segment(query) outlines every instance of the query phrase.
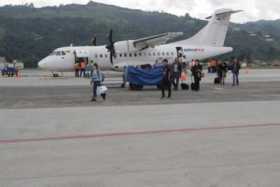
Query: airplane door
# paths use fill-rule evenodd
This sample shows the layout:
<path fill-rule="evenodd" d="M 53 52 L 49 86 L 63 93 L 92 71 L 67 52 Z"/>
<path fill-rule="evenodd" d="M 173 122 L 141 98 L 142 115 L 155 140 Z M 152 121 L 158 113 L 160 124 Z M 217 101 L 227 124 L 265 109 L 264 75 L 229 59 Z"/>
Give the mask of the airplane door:
<path fill-rule="evenodd" d="M 180 54 L 183 55 L 183 48 L 181 47 L 176 47 L 177 57 L 180 57 Z"/>

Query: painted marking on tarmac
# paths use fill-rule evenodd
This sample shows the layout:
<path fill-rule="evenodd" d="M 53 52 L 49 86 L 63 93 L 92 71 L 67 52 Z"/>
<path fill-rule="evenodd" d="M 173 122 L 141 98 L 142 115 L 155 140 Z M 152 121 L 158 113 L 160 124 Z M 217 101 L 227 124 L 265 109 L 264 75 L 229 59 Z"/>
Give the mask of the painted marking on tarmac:
<path fill-rule="evenodd" d="M 195 128 L 191 128 L 173 129 L 151 130 L 143 131 L 139 131 L 117 132 L 110 133 L 90 134 L 78 135 L 60 136 L 48 137 L 38 138 L 34 138 L 12 139 L 6 139 L 0 140 L 0 145 L 3 144 L 13 144 L 31 142 L 55 141 L 69 140 L 78 139 L 91 139 L 95 138 L 116 137 L 129 136 L 142 135 L 161 134 L 180 133 L 184 133 L 208 131 L 222 130 L 235 129 L 254 128 L 275 127 L 280 127 L 280 124 L 256 124 L 254 125 L 245 125 L 225 126 L 207 127 Z"/>

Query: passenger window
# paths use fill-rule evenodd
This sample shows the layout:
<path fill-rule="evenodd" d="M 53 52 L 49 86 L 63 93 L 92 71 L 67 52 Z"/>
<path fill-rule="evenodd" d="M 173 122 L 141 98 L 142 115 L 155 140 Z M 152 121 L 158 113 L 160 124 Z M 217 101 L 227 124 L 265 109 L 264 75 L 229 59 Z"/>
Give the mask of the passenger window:
<path fill-rule="evenodd" d="M 132 57 L 132 55 L 133 54 L 129 53 L 129 57 Z"/>
<path fill-rule="evenodd" d="M 135 52 L 134 56 L 137 57 L 137 54 Z"/>
<path fill-rule="evenodd" d="M 162 56 L 165 56 L 165 52 L 162 52 Z"/>
<path fill-rule="evenodd" d="M 61 53 L 64 57 L 66 54 L 63 50 Z"/>
<path fill-rule="evenodd" d="M 105 54 L 105 58 L 108 58 L 108 56 L 109 55 Z"/>
<path fill-rule="evenodd" d="M 160 56 L 160 52 L 158 52 L 157 55 Z"/>
<path fill-rule="evenodd" d="M 100 54 L 100 58 L 103 58 L 103 56 L 104 55 Z"/>
<path fill-rule="evenodd" d="M 121 54 L 120 52 L 119 57 L 122 57 L 122 53 Z"/>
<path fill-rule="evenodd" d="M 171 52 L 171 55 L 174 56 L 174 54 L 175 53 Z"/>
<path fill-rule="evenodd" d="M 128 54 L 124 53 L 124 57 L 127 57 L 127 55 Z"/>
<path fill-rule="evenodd" d="M 95 54 L 95 58 L 98 58 L 98 56 L 99 55 Z"/>
<path fill-rule="evenodd" d="M 139 56 L 142 56 L 142 53 L 139 53 Z"/>
<path fill-rule="evenodd" d="M 169 56 L 169 52 L 167 52 L 166 55 Z"/>
<path fill-rule="evenodd" d="M 154 51 L 153 56 L 156 56 L 156 53 Z"/>

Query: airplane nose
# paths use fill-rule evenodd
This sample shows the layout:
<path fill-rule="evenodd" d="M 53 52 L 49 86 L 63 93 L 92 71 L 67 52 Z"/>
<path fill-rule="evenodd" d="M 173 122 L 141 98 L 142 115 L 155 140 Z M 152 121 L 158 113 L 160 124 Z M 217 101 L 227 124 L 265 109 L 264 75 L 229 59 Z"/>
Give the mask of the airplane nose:
<path fill-rule="evenodd" d="M 47 67 L 47 62 L 45 60 L 41 60 L 38 64 L 38 67 L 41 69 L 46 69 Z"/>

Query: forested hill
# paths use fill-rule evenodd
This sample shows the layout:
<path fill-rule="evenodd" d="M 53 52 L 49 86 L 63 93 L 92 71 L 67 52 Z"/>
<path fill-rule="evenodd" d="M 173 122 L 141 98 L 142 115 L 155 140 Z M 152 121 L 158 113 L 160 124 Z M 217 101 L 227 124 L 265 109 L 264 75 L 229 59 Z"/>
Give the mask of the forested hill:
<path fill-rule="evenodd" d="M 0 7 L 0 56 L 8 57 L 6 59 L 18 59 L 23 61 L 28 67 L 35 66 L 38 61 L 49 53 L 55 48 L 72 44 L 77 45 L 81 45 L 90 44 L 93 35 L 97 35 L 97 44 L 105 44 L 107 40 L 107 35 L 111 27 L 114 31 L 114 40 L 136 39 L 137 38 L 165 32 L 185 32 L 184 38 L 189 37 L 205 25 L 205 21 L 192 18 L 187 14 L 180 17 L 166 13 L 154 12 L 148 12 L 123 8 L 119 7 L 92 2 L 90 2 L 86 5 L 75 5 L 75 4 L 56 7 L 35 8 L 31 5 L 19 6 L 8 6 Z M 280 58 L 280 21 L 261 21 L 242 25 L 232 24 L 227 38 L 226 45 L 236 48 L 234 55 L 245 57 L 250 59 L 271 60 Z M 270 35 L 274 40 L 269 42 L 266 35 Z"/>

